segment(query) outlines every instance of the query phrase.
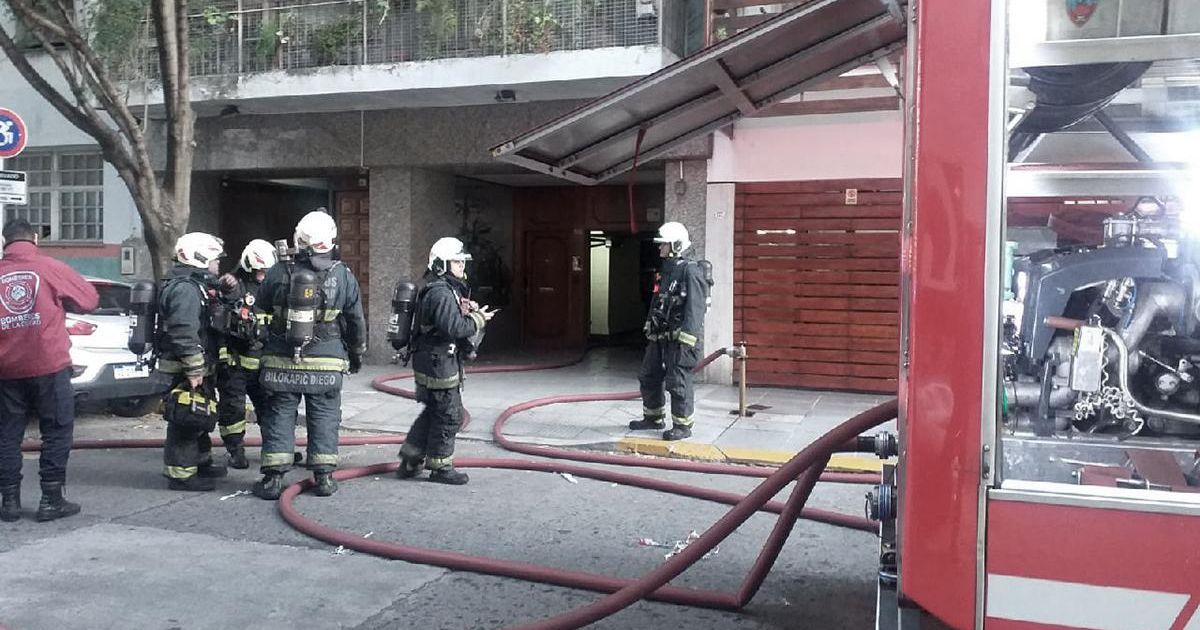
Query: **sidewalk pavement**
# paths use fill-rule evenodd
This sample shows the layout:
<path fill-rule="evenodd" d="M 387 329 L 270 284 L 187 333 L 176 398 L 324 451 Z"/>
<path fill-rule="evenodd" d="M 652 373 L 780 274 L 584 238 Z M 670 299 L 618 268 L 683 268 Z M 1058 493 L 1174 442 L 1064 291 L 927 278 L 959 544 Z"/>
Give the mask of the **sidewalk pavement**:
<path fill-rule="evenodd" d="M 504 434 L 516 440 L 529 443 L 711 461 L 779 465 L 842 421 L 887 400 L 889 396 L 770 388 L 749 388 L 746 403 L 754 408 L 752 417 L 737 417 L 738 389 L 732 386 L 697 384 L 694 435 L 685 441 L 664 442 L 657 432 L 627 430 L 628 421 L 641 418 L 641 400 L 558 404 L 517 413 L 506 425 Z M 577 365 L 558 369 L 523 372 L 468 375 L 463 392 L 464 404 L 473 417 L 460 439 L 490 441 L 493 423 L 502 410 L 519 402 L 559 394 L 633 392 L 638 388 L 636 375 L 642 352 L 631 348 L 610 348 L 591 352 Z M 343 428 L 374 432 L 406 432 L 421 409 L 418 403 L 372 389 L 371 380 L 383 374 L 409 371 L 398 366 L 367 366 L 359 374 L 348 378 L 343 393 Z M 839 454 L 830 462 L 830 469 L 857 471 L 879 471 L 883 462 L 870 454 Z M 559 362 L 571 357 L 560 354 L 493 358 L 485 364 Z M 392 381 L 395 386 L 413 390 L 412 378 Z M 894 421 L 880 428 L 895 431 Z"/>

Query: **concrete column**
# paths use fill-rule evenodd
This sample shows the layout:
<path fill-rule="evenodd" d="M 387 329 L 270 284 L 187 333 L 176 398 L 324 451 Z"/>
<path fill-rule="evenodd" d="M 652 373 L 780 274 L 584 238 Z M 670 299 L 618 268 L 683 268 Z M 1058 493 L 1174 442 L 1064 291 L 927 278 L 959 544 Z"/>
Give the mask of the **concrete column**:
<path fill-rule="evenodd" d="M 732 219 L 733 201 L 732 184 L 707 185 L 707 160 L 670 160 L 665 162 L 665 221 L 679 221 L 687 228 L 692 242 L 692 255 L 699 259 L 707 259 L 713 264 L 715 284 L 712 291 L 712 305 L 705 318 L 704 346 L 706 353 L 730 345 L 732 337 Z M 701 374 L 699 381 L 728 385 L 731 381 L 730 360 L 723 357 L 712 364 Z M 724 191 L 729 190 L 726 200 L 721 192 L 714 197 L 714 190 Z"/>
<path fill-rule="evenodd" d="M 461 218 L 456 211 L 455 177 L 449 174 L 422 169 L 411 169 L 412 229 L 412 247 L 411 254 L 412 268 L 417 275 L 423 274 L 427 267 L 429 250 L 437 239 L 448 236 L 458 236 Z"/>
<path fill-rule="evenodd" d="M 678 221 L 687 228 L 693 245 L 692 254 L 698 258 L 705 258 L 705 253 L 707 161 L 703 160 L 670 160 L 665 163 L 665 172 L 664 209 L 665 221 Z"/>
<path fill-rule="evenodd" d="M 380 363 L 390 360 L 393 352 L 385 337 L 386 328 L 391 309 L 390 299 L 395 286 L 401 279 L 416 281 L 412 264 L 412 221 L 411 170 L 406 168 L 371 168 L 370 173 L 370 253 L 369 258 L 371 299 L 367 316 L 369 331 L 369 358 L 371 362 Z"/>
<path fill-rule="evenodd" d="M 707 184 L 707 208 L 704 225 L 706 258 L 713 264 L 714 286 L 711 293 L 712 303 L 706 317 L 704 347 L 709 351 L 724 347 L 732 347 L 734 340 L 734 223 L 735 184 L 731 183 Z M 703 376 L 705 382 L 720 384 L 732 384 L 733 361 L 727 357 L 722 357 L 705 369 Z"/>
<path fill-rule="evenodd" d="M 426 268 L 429 248 L 438 237 L 458 234 L 458 219 L 454 205 L 454 176 L 427 170 L 398 167 L 377 167 L 370 170 L 370 216 L 371 244 L 369 260 L 372 298 L 367 316 L 370 329 L 369 358 L 372 362 L 386 362 L 394 353 L 386 339 L 386 328 L 391 310 L 391 296 L 396 284 L 402 280 L 418 283 Z"/>

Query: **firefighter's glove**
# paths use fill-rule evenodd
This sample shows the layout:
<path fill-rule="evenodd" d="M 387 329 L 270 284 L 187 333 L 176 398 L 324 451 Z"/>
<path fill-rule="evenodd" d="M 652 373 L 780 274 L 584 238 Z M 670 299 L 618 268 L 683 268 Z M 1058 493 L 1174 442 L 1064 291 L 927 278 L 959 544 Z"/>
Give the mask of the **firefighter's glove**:
<path fill-rule="evenodd" d="M 349 355 L 349 374 L 356 374 L 362 369 L 362 355 L 355 353 Z"/>
<path fill-rule="evenodd" d="M 218 283 L 221 293 L 227 295 L 231 294 L 238 289 L 238 281 L 232 274 L 227 273 L 220 276 Z"/>
<path fill-rule="evenodd" d="M 479 308 L 477 312 L 483 316 L 485 321 L 490 321 L 500 310 L 490 310 L 488 306 L 484 306 Z"/>

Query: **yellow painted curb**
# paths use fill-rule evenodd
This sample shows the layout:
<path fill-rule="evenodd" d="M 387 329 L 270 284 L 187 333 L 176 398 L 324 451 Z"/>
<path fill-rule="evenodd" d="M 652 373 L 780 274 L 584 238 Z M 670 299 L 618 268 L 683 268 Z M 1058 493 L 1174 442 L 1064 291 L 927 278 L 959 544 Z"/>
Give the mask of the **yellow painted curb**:
<path fill-rule="evenodd" d="M 734 447 L 722 447 L 727 460 L 733 462 L 771 465 L 780 466 L 795 456 L 796 452 L 765 449 Z"/>
<path fill-rule="evenodd" d="M 682 441 L 668 442 L 661 440 L 642 438 L 624 438 L 617 443 L 617 450 L 630 453 L 662 457 L 690 459 L 708 461 L 723 461 L 727 459 L 724 453 L 713 444 L 691 443 Z"/>
<path fill-rule="evenodd" d="M 784 451 L 764 449 L 725 447 L 721 449 L 726 455 L 728 460 L 732 462 L 772 465 L 781 465 L 794 457 L 796 451 Z M 884 461 L 875 457 L 849 454 L 836 454 L 831 457 L 827 470 L 853 472 L 881 472 Z"/>
<path fill-rule="evenodd" d="M 683 442 L 666 442 L 658 439 L 644 438 L 624 438 L 617 443 L 616 450 L 623 452 L 660 457 L 766 465 L 781 465 L 796 455 L 795 451 L 730 447 L 721 448 L 710 444 Z M 872 456 L 839 453 L 832 456 L 827 470 L 849 472 L 881 472 L 885 461 Z"/>
<path fill-rule="evenodd" d="M 832 456 L 826 470 L 853 472 L 881 472 L 885 463 L 896 463 L 893 461 L 888 461 L 882 460 L 875 456 L 839 453 Z"/>

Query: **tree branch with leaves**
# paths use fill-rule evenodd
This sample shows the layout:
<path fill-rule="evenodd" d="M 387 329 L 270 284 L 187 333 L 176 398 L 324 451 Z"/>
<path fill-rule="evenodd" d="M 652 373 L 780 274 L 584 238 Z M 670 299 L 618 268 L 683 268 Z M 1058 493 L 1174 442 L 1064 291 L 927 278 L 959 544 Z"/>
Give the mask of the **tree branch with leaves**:
<path fill-rule="evenodd" d="M 0 5 L 8 8 L 12 20 L 6 22 L 0 14 L 0 49 L 26 81 L 62 116 L 97 142 L 102 153 L 129 190 L 137 208 L 156 277 L 162 277 L 170 263 L 174 241 L 187 230 L 194 142 L 194 118 L 189 96 L 187 0 L 97 0 L 148 3 L 149 31 L 156 44 L 165 115 L 166 155 L 165 168 L 160 175 L 155 169 L 147 143 L 146 122 L 131 111 L 121 79 L 114 71 L 115 64 L 98 51 L 92 27 L 95 12 L 87 13 L 67 0 L 0 0 Z M 20 46 L 14 39 L 13 25 L 32 35 L 38 47 Z M 33 62 L 37 55 L 47 55 L 54 68 Z M 127 12 L 121 19 L 131 19 Z"/>

